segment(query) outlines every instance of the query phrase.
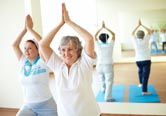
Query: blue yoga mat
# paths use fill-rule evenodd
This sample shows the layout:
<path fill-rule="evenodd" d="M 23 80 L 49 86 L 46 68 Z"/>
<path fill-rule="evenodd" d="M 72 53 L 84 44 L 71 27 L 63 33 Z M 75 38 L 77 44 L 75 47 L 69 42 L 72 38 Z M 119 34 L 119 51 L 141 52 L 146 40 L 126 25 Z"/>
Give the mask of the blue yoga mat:
<path fill-rule="evenodd" d="M 151 50 L 151 54 L 166 54 L 166 50 L 162 51 L 164 50 Z"/>
<path fill-rule="evenodd" d="M 149 95 L 142 95 L 142 88 L 141 87 L 137 87 L 139 86 L 135 84 L 131 85 L 129 87 L 129 102 L 136 102 L 147 103 L 160 102 L 159 96 L 158 95 L 153 84 L 148 84 L 148 92 L 149 92 L 153 93 Z"/>
<path fill-rule="evenodd" d="M 125 86 L 126 85 L 113 85 L 112 92 L 112 96 L 115 100 L 115 102 L 123 102 L 124 100 Z M 104 93 L 99 91 L 99 92 L 96 97 L 96 101 L 99 102 L 105 102 L 104 99 Z"/>

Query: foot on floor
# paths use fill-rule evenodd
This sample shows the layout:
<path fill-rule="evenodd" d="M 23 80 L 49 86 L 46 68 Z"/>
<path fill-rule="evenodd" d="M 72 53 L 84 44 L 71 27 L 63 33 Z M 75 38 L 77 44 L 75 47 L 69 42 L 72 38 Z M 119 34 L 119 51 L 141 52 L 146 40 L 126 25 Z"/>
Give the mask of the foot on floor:
<path fill-rule="evenodd" d="M 153 93 L 150 92 L 142 92 L 142 95 L 149 95 Z"/>
<path fill-rule="evenodd" d="M 105 100 L 107 102 L 115 102 L 115 100 L 116 99 L 113 98 Z"/>

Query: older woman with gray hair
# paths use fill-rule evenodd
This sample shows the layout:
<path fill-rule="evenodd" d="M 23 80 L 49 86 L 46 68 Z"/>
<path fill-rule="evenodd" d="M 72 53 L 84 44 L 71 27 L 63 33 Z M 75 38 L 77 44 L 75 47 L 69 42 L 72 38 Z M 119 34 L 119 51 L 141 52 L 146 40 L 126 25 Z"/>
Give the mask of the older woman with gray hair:
<path fill-rule="evenodd" d="M 150 73 L 151 67 L 151 57 L 149 47 L 148 48 L 149 43 L 151 30 L 145 26 L 143 24 L 142 26 L 141 20 L 139 20 L 138 24 L 135 28 L 132 33 L 133 37 L 132 41 L 134 46 L 135 51 L 135 55 L 136 63 L 138 68 L 139 84 L 140 82 L 139 87 L 142 87 L 142 94 L 145 95 L 147 94 L 151 94 L 151 92 L 148 92 L 148 81 Z M 144 34 L 146 33 L 142 30 L 138 30 L 139 27 L 143 27 L 147 32 L 147 35 Z"/>
<path fill-rule="evenodd" d="M 41 41 L 39 45 L 41 49 L 41 51 L 46 61 L 48 66 L 53 70 L 55 74 L 56 90 L 56 97 L 58 112 L 58 116 L 100 116 L 100 110 L 95 98 L 94 94 L 92 90 L 92 83 L 93 63 L 94 65 L 96 55 L 94 51 L 94 45 L 93 36 L 87 31 L 72 21 L 70 19 L 64 3 L 62 5 L 62 19 L 60 23 L 43 39 Z M 82 50 L 82 46 L 80 41 L 78 37 L 74 36 L 64 36 L 61 40 L 59 48 L 61 57 L 58 56 L 53 50 L 50 46 L 51 43 L 54 37 L 60 29 L 64 24 L 67 24 L 73 29 L 84 39 L 85 43 L 84 47 Z"/>

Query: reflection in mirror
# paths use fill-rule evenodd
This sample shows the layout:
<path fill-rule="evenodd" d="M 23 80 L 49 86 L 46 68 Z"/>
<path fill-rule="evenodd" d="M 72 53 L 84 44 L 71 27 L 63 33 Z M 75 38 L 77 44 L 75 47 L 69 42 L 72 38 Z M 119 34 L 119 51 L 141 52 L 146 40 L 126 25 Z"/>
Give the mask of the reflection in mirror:
<path fill-rule="evenodd" d="M 161 30 L 166 29 L 166 1 L 164 0 L 133 0 L 124 0 L 111 0 L 96 0 L 97 10 L 97 27 L 99 27 L 103 19 L 107 24 L 107 26 L 113 30 L 115 32 L 116 36 L 116 40 L 117 40 L 113 49 L 117 51 L 115 52 L 114 53 L 114 60 L 117 65 L 115 65 L 115 83 L 120 82 L 124 83 L 124 81 L 129 80 L 127 81 L 132 81 L 132 79 L 137 77 L 137 70 L 136 72 L 134 71 L 138 69 L 137 68 L 133 62 L 135 62 L 135 57 L 134 59 L 135 54 L 133 45 L 131 41 L 132 32 L 139 19 L 141 19 L 142 23 L 148 27 L 152 30 L 154 30 L 154 33 L 151 38 L 156 37 L 156 43 L 152 44 L 152 39 L 149 43 L 149 46 L 152 58 L 152 64 L 153 62 L 151 69 L 150 82 L 154 83 L 157 87 L 156 87 L 162 103 L 166 103 L 165 86 L 166 83 L 162 81 L 156 80 L 156 77 L 161 80 L 164 80 L 163 75 L 165 75 L 163 70 L 160 69 L 163 69 L 166 65 L 166 44 L 164 49 L 163 45 L 163 41 L 164 42 L 161 37 Z M 123 62 L 127 63 L 131 62 L 134 64 L 126 64 L 120 65 L 119 62 Z M 123 78 L 127 74 L 133 77 L 129 78 Z M 116 77 L 122 77 L 120 80 L 117 80 Z M 128 72 L 127 71 L 128 69 L 132 69 Z M 128 82 L 126 83 L 130 84 L 132 83 Z M 153 63 L 156 62 L 158 63 Z M 133 71 L 132 73 L 130 72 Z"/>
<path fill-rule="evenodd" d="M 121 51 L 120 53 L 122 57 L 134 57 L 134 54 L 132 42 L 130 41 L 131 37 L 131 34 L 134 27 L 137 23 L 138 19 L 141 19 L 143 23 L 153 30 L 157 31 L 157 43 L 158 51 L 155 50 L 155 46 L 152 46 L 152 48 L 151 52 L 152 56 L 161 56 L 166 55 L 166 49 L 164 52 L 162 49 L 162 40 L 160 36 L 161 31 L 159 30 L 166 28 L 166 1 L 164 0 L 151 0 L 147 1 L 143 0 L 135 0 L 134 2 L 131 0 L 126 0 L 125 2 L 122 0 L 114 1 L 116 0 L 107 0 L 103 1 L 101 0 L 97 0 L 97 16 L 98 24 L 104 19 L 109 25 L 111 27 L 116 31 L 116 34 L 119 41 L 118 43 L 119 43 L 116 47 L 122 50 Z M 150 43 L 149 44 L 149 48 L 151 48 Z M 129 56 L 125 55 L 128 54 Z M 151 5 L 146 5 L 149 4 Z"/>

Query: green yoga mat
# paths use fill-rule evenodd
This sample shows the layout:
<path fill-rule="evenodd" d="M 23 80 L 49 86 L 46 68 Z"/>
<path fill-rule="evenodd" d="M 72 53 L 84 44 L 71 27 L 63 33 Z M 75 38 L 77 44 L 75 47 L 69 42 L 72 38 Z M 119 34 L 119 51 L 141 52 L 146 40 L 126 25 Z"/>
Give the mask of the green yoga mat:
<path fill-rule="evenodd" d="M 149 95 L 142 95 L 142 88 L 140 87 L 137 86 L 139 85 L 133 84 L 129 86 L 129 102 L 134 102 L 147 103 L 160 102 L 160 99 L 157 93 L 153 84 L 148 84 L 148 92 L 149 92 L 153 93 Z"/>

